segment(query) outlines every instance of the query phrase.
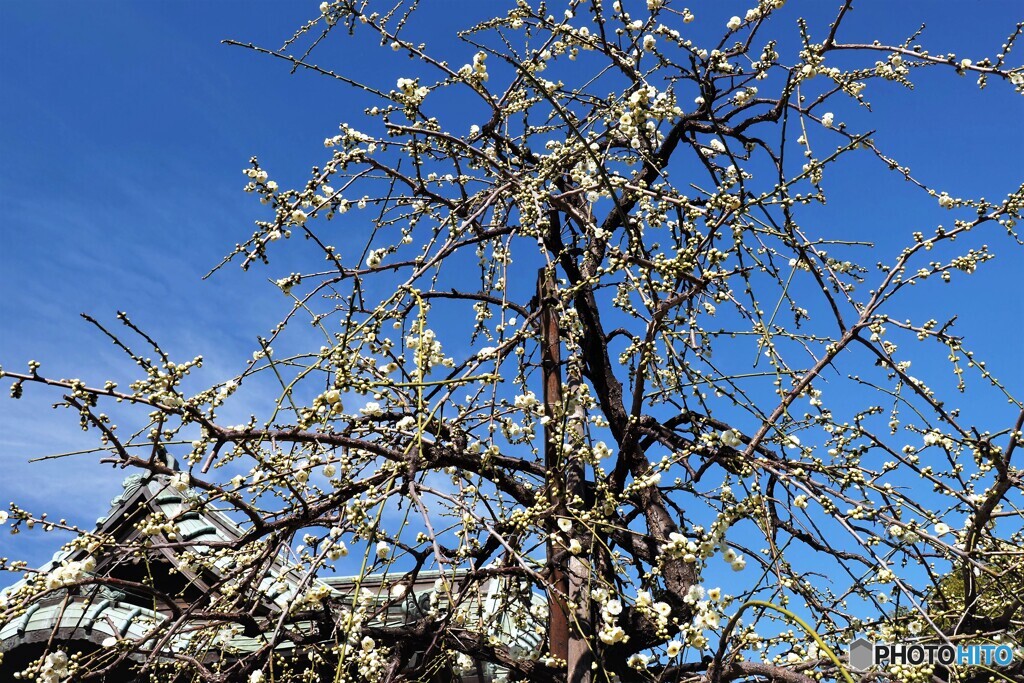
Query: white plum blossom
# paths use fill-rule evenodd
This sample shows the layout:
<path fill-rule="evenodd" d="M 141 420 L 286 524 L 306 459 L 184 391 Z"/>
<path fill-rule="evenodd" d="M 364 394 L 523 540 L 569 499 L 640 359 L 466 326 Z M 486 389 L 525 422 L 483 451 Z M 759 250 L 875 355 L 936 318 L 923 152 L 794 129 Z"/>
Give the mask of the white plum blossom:
<path fill-rule="evenodd" d="M 46 655 L 45 657 L 37 679 L 38 683 L 57 683 L 66 677 L 69 673 L 68 669 L 70 662 L 68 655 L 62 650 L 57 650 Z"/>
<path fill-rule="evenodd" d="M 723 444 L 732 448 L 736 448 L 742 445 L 742 441 L 739 432 L 734 429 L 724 430 L 720 435 L 720 439 Z"/>
<path fill-rule="evenodd" d="M 459 652 L 455 659 L 454 666 L 455 671 L 459 674 L 464 674 L 471 671 L 475 668 L 475 663 L 472 657 L 465 653 Z"/>
<path fill-rule="evenodd" d="M 924 446 L 930 446 L 937 445 L 947 449 L 952 448 L 954 444 L 953 440 L 948 436 L 937 430 L 932 430 L 925 433 L 923 437 Z"/>
<path fill-rule="evenodd" d="M 188 488 L 190 481 L 190 475 L 186 472 L 177 472 L 169 479 L 169 486 L 174 489 L 182 492 Z"/>
<path fill-rule="evenodd" d="M 341 392 L 337 389 L 331 389 L 323 394 L 324 400 L 329 404 L 333 406 L 341 404 Z"/>
<path fill-rule="evenodd" d="M 90 573 L 95 570 L 97 563 L 95 557 L 89 556 L 82 560 L 76 561 L 65 561 L 50 571 L 45 578 L 45 585 L 47 589 L 53 590 L 81 581 Z"/>
<path fill-rule="evenodd" d="M 687 594 L 683 597 L 684 602 L 691 604 L 695 604 L 701 600 L 703 600 L 705 596 L 705 590 L 702 586 L 695 584 L 688 589 Z"/>
<path fill-rule="evenodd" d="M 637 653 L 630 656 L 627 661 L 627 665 L 632 668 L 639 669 L 646 667 L 651 658 L 648 655 L 643 653 Z"/>
<path fill-rule="evenodd" d="M 384 411 L 380 404 L 381 403 L 371 401 L 366 403 L 364 407 L 359 410 L 361 414 L 368 417 L 378 417 L 383 415 Z"/>
<path fill-rule="evenodd" d="M 598 634 L 599 639 L 604 643 L 610 645 L 624 641 L 627 637 L 624 629 L 619 625 L 603 624 Z"/>

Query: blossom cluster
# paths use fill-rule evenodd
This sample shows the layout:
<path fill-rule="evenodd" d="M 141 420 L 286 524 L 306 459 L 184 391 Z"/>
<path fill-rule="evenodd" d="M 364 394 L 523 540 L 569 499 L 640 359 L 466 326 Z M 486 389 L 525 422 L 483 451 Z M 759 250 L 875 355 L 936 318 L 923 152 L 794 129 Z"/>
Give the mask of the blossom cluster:
<path fill-rule="evenodd" d="M 47 589 L 53 590 L 76 583 L 84 579 L 95 570 L 97 562 L 94 557 L 90 556 L 81 560 L 73 561 L 64 561 L 45 575 L 44 584 Z"/>

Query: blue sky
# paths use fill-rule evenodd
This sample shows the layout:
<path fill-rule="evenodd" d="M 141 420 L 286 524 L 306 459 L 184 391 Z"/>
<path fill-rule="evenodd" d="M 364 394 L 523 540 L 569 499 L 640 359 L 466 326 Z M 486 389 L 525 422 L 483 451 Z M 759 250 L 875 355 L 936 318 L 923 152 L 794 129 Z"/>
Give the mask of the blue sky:
<path fill-rule="evenodd" d="M 30 358 L 44 362 L 43 373 L 95 382 L 125 375 L 122 355 L 77 316 L 84 311 L 108 322 L 122 309 L 180 358 L 203 354 L 210 382 L 232 377 L 265 331 L 286 311 L 286 300 L 264 280 L 301 269 L 299 257 L 247 275 L 229 267 L 204 284 L 199 278 L 250 231 L 261 207 L 242 190 L 242 169 L 254 153 L 284 182 L 300 183 L 323 156 L 323 138 L 360 114 L 347 89 L 308 73 L 290 74 L 284 63 L 219 43 L 228 37 L 276 48 L 300 23 L 317 15 L 316 2 L 193 2 L 3 3 L 0 12 L 0 192 L 0 365 L 21 369 Z M 946 76 L 923 78 L 915 94 L 882 87 L 872 93 L 879 144 L 939 187 L 995 199 L 1020 183 L 1024 143 L 1012 124 L 1024 119 L 1021 98 L 997 83 L 979 95 L 972 80 Z M 94 438 L 79 431 L 76 416 L 47 410 L 55 396 L 31 386 L 21 402 L 0 398 L 0 502 L 15 500 L 29 508 L 89 526 L 119 490 L 122 473 L 98 466 L 91 454 L 27 466 L 28 458 L 94 446 Z M 841 36 L 898 41 L 915 29 L 924 8 L 934 19 L 923 41 L 931 48 L 978 58 L 992 53 L 1020 16 L 1015 2 L 937 2 L 876 2 L 860 2 Z M 944 302 L 959 310 L 961 333 L 1002 327 L 1002 334 L 975 334 L 973 347 L 1009 385 L 1024 386 L 1020 346 L 1011 332 L 1024 313 L 1016 261 L 999 257 L 973 277 L 971 288 Z M 873 223 L 883 239 L 927 226 L 942 215 L 925 213 L 909 196 L 837 193 L 828 215 L 838 232 Z M 387 49 L 338 37 L 319 54 L 332 68 L 391 86 L 404 67 Z M 427 0 L 442 8 L 420 30 L 432 36 L 470 25 L 488 4 L 465 0 Z M 38 564 L 54 550 L 55 540 L 36 533 L 14 545 L 0 534 L 0 555 L 17 555 Z M 731 14 L 743 14 L 747 3 L 693 1 L 688 5 L 717 32 Z M 819 19 L 838 2 L 794 3 L 776 20 L 790 24 L 804 8 Z M 927 304 L 931 295 L 907 299 L 907 309 Z M 450 46 L 465 62 L 471 47 Z M 837 111 L 837 118 L 862 114 Z"/>

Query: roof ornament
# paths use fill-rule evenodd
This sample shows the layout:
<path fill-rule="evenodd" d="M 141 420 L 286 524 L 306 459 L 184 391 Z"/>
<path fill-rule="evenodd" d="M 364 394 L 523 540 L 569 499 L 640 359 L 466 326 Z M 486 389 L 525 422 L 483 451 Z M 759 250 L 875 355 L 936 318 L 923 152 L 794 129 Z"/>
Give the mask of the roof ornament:
<path fill-rule="evenodd" d="M 97 519 L 97 525 L 103 524 L 115 510 L 127 501 L 143 486 L 154 478 L 166 478 L 166 475 L 148 472 L 130 474 L 123 479 L 122 483 L 123 491 L 110 501 L 111 510 L 108 514 Z M 161 446 L 157 451 L 154 459 L 156 463 L 161 464 L 174 472 L 180 471 L 177 460 Z"/>

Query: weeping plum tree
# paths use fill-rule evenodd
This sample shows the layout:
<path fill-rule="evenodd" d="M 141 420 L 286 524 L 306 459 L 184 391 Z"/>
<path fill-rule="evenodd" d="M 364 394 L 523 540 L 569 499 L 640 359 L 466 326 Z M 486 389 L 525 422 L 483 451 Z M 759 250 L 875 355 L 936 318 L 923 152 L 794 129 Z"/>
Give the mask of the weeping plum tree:
<path fill-rule="evenodd" d="M 41 599 L 84 591 L 105 580 L 96 563 L 140 561 L 159 547 L 178 553 L 192 572 L 216 575 L 208 591 L 184 601 L 150 576 L 131 586 L 164 613 L 140 635 L 109 638 L 99 650 L 77 653 L 55 637 L 24 678 L 91 680 L 123 666 L 143 679 L 193 681 L 415 681 L 475 675 L 529 681 L 853 681 L 845 647 L 858 633 L 878 641 L 1022 642 L 1020 473 L 1021 401 L 971 352 L 971 336 L 1007 330 L 958 330 L 948 288 L 966 288 L 999 246 L 1006 259 L 1020 258 L 1017 232 L 1024 192 L 1012 179 L 997 200 L 961 195 L 939 168 L 912 169 L 877 145 L 871 93 L 911 89 L 917 79 L 970 78 L 981 88 L 1024 92 L 1024 70 L 1011 61 L 1019 23 L 987 58 L 934 52 L 923 30 L 888 45 L 848 28 L 851 0 L 825 19 L 799 18 L 807 3 L 762 0 L 728 21 L 669 0 L 494 3 L 494 17 L 451 36 L 422 38 L 446 4 L 334 0 L 278 49 L 233 42 L 293 69 L 314 71 L 358 108 L 327 140 L 305 184 L 292 187 L 253 157 L 245 186 L 266 213 L 221 265 L 271 275 L 284 315 L 232 378 L 205 376 L 201 359 L 175 360 L 125 315 L 118 330 L 95 323 L 135 360 L 138 375 L 128 387 L 100 386 L 4 367 L 14 391 L 54 391 L 100 439 L 108 462 L 167 478 L 170 487 L 191 492 L 191 510 L 228 509 L 242 532 L 235 541 L 201 547 L 178 536 L 175 518 L 148 518 L 131 542 L 52 520 L 12 504 L 9 525 L 70 527 L 80 559 L 42 572 L 6 562 L 26 578 L 4 596 L 3 621 L 9 624 Z M 1021 680 L 1019 663 L 1000 667 L 882 666 L 870 681 Z M 882 203 L 898 191 L 922 218 L 872 227 L 840 215 L 852 195 Z M 351 62 L 320 62 L 329 43 L 361 60 L 368 45 L 406 71 L 396 82 L 364 82 Z M 386 623 L 379 615 L 427 572 L 437 579 L 423 608 Z M 374 599 L 352 599 L 319 582 L 333 573 L 384 576 Z M 302 273 L 275 271 L 276 256 L 302 248 L 319 253 Z M 241 425 L 221 417 L 250 388 L 248 405 L 263 406 Z M 290 587 L 271 600 L 267 578 Z M 232 647 L 232 633 L 251 638 L 247 648 Z"/>

